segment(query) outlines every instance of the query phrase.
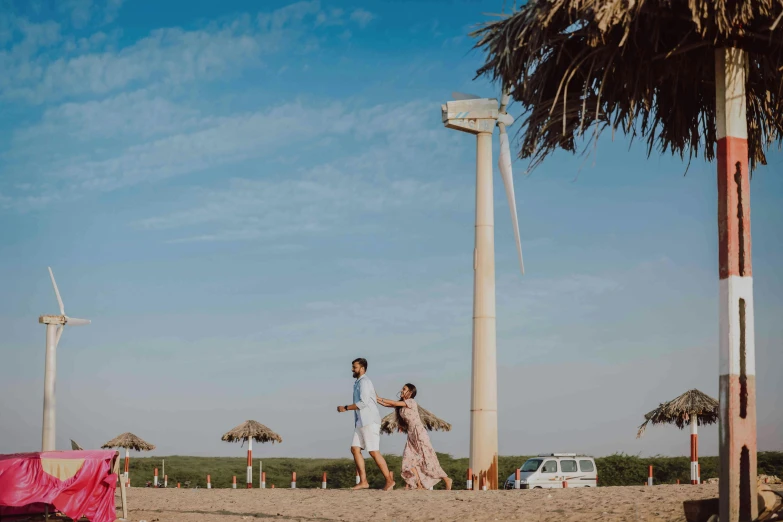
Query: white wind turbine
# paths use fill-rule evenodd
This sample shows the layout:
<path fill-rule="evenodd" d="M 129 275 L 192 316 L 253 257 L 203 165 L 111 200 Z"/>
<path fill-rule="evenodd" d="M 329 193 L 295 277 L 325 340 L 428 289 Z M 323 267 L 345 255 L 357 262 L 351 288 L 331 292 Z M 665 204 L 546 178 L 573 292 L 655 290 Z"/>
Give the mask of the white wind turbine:
<path fill-rule="evenodd" d="M 39 317 L 39 323 L 46 325 L 46 348 L 43 417 L 42 432 L 42 451 L 55 451 L 56 402 L 55 397 L 56 367 L 56 349 L 66 324 L 76 326 L 90 324 L 90 320 L 84 319 L 71 318 L 65 315 L 64 306 L 51 268 L 49 268 L 50 276 L 60 309 L 60 315 L 43 315 Z"/>
<path fill-rule="evenodd" d="M 499 168 L 506 189 L 522 275 L 524 269 L 515 200 L 509 142 L 506 127 L 512 125 L 514 120 L 506 111 L 509 100 L 508 92 L 504 90 L 499 106 L 497 100 L 458 93 L 452 93 L 455 100 L 442 105 L 442 119 L 445 127 L 477 135 L 476 190 L 476 211 L 474 265 L 474 288 L 471 411 L 470 466 L 478 479 L 473 481 L 473 488 L 498 489 L 497 382 L 495 294 L 494 221 L 492 168 L 492 134 L 497 123 L 500 133 L 500 149 Z"/>

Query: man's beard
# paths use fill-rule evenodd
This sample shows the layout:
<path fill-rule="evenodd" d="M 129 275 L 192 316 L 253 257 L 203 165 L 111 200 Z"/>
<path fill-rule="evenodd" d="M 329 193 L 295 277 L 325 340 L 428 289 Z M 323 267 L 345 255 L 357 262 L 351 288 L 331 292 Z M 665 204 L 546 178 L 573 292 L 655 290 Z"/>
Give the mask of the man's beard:
<path fill-rule="evenodd" d="M 359 373 L 357 372 L 352 372 L 353 376 L 353 378 L 357 379 L 359 377 Z"/>

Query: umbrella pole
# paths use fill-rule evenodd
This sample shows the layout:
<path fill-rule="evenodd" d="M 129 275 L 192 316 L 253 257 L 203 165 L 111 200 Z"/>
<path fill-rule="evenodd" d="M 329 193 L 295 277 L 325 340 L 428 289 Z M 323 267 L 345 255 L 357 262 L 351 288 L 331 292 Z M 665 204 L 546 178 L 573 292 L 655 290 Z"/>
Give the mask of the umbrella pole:
<path fill-rule="evenodd" d="M 690 468 L 691 484 L 694 485 L 699 484 L 698 469 L 698 436 L 697 432 L 698 418 L 695 414 L 691 416 L 690 423 L 691 428 L 690 443 L 690 453 L 691 459 Z"/>
<path fill-rule="evenodd" d="M 720 301 L 719 332 L 720 360 L 719 428 L 720 470 L 719 490 L 721 522 L 753 521 L 758 517 L 755 367 L 754 318 L 750 215 L 750 181 L 748 169 L 747 119 L 745 86 L 747 66 L 747 53 L 740 49 L 726 47 L 715 51 L 717 142 L 717 162 Z"/>
<path fill-rule="evenodd" d="M 130 457 L 129 454 L 129 450 L 130 449 L 126 448 L 125 457 L 124 467 L 125 471 L 125 479 L 126 487 L 129 487 L 130 483 L 129 482 L 129 461 Z"/>
<path fill-rule="evenodd" d="M 494 490 L 498 488 L 497 382 L 496 347 L 495 286 L 493 185 L 492 170 L 492 132 L 482 132 L 477 135 L 477 153 L 474 270 L 474 296 L 473 319 L 471 410 L 470 439 L 470 467 L 485 475 L 488 488 Z"/>
<path fill-rule="evenodd" d="M 249 440 L 249 444 L 247 458 L 247 478 L 246 476 L 247 489 L 252 489 L 252 436 Z"/>

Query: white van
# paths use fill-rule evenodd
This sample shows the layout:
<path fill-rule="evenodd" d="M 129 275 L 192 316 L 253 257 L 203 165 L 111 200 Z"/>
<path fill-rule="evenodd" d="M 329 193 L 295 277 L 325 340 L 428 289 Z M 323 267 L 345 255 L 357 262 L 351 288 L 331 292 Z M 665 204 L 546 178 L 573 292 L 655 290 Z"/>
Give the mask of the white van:
<path fill-rule="evenodd" d="M 581 455 L 574 453 L 546 453 L 527 460 L 520 468 L 520 489 L 550 488 L 562 488 L 564 480 L 569 488 L 580 487 L 596 487 L 598 479 L 596 465 L 593 457 Z M 515 474 L 511 474 L 505 483 L 504 489 L 515 489 Z"/>

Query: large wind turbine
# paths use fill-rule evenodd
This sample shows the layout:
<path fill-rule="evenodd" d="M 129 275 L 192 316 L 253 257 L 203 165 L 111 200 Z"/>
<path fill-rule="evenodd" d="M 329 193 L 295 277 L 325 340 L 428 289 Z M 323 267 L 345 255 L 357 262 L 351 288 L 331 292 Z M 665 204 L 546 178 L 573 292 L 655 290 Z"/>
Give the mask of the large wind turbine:
<path fill-rule="evenodd" d="M 524 270 L 515 201 L 509 144 L 506 127 L 513 124 L 513 118 L 505 112 L 509 101 L 508 93 L 504 91 L 499 107 L 496 99 L 484 99 L 469 95 L 454 93 L 455 100 L 442 105 L 442 117 L 445 127 L 477 135 L 476 210 L 474 263 L 474 288 L 471 411 L 470 467 L 480 480 L 473 480 L 473 488 L 498 489 L 497 381 L 495 293 L 494 231 L 492 164 L 492 134 L 497 123 L 500 133 L 500 153 L 499 168 L 503 179 L 510 208 L 520 265 L 523 275 Z"/>
<path fill-rule="evenodd" d="M 66 317 L 63 303 L 51 269 L 49 268 L 50 276 L 60 310 L 60 315 L 43 315 L 39 317 L 39 323 L 46 325 L 46 346 L 43 414 L 42 435 L 42 451 L 55 451 L 56 404 L 55 395 L 56 371 L 56 349 L 66 324 L 76 326 L 89 324 L 90 320 Z"/>

